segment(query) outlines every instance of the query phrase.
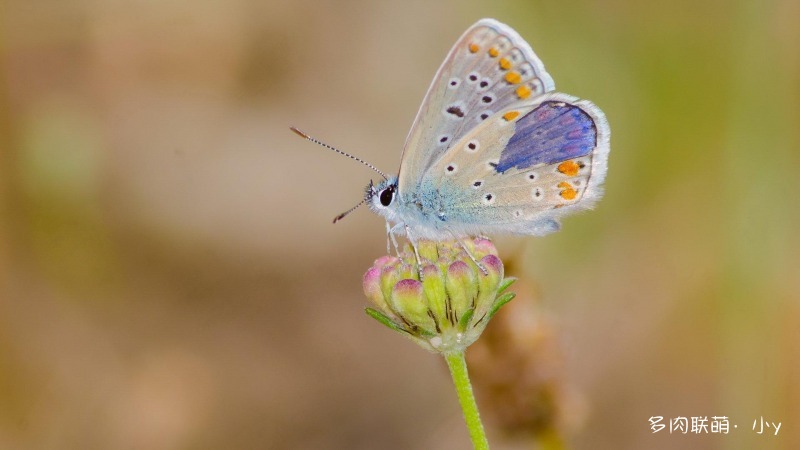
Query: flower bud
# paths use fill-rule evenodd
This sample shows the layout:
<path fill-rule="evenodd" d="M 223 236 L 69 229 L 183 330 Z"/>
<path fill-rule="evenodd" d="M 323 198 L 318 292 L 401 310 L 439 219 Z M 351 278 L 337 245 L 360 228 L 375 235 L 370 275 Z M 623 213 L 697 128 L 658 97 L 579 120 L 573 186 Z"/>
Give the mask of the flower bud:
<path fill-rule="evenodd" d="M 513 294 L 501 293 L 513 280 L 503 278 L 503 265 L 493 244 L 488 239 L 476 238 L 462 242 L 456 241 L 422 241 L 417 244 L 419 263 L 412 247 L 408 244 L 397 257 L 387 256 L 379 258 L 365 274 L 363 280 L 364 292 L 376 307 L 367 309 L 368 314 L 390 328 L 400 332 L 431 351 L 446 353 L 463 350 L 478 338 L 491 317 L 498 308 L 513 298 Z"/>

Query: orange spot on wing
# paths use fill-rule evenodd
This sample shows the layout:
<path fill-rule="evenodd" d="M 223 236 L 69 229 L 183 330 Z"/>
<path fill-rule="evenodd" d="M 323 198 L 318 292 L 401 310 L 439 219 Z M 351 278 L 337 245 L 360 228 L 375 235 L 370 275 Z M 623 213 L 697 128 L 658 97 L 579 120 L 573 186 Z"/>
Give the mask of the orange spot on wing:
<path fill-rule="evenodd" d="M 532 93 L 531 89 L 527 86 L 522 85 L 518 87 L 516 91 L 516 95 L 521 99 L 525 99 L 529 97 Z"/>
<path fill-rule="evenodd" d="M 499 51 L 497 48 L 493 47 L 488 50 L 488 52 L 489 56 L 493 57 L 497 57 L 499 55 Z"/>
<path fill-rule="evenodd" d="M 577 192 L 569 183 L 565 182 L 558 183 L 558 187 L 562 189 L 559 195 L 566 200 L 572 200 L 576 198 Z"/>
<path fill-rule="evenodd" d="M 568 176 L 575 176 L 578 174 L 580 167 L 576 162 L 572 161 L 565 161 L 558 165 L 557 170 L 561 173 Z"/>
<path fill-rule="evenodd" d="M 512 84 L 516 84 L 520 82 L 521 80 L 521 75 L 518 73 L 514 71 L 510 71 L 505 75 L 505 79 L 508 83 Z"/>
<path fill-rule="evenodd" d="M 477 44 L 473 43 L 471 43 L 468 48 L 471 53 L 477 53 L 480 49 L 480 48 Z"/>
<path fill-rule="evenodd" d="M 510 69 L 512 65 L 511 61 L 505 58 L 501 58 L 498 63 L 501 69 L 506 70 Z"/>
<path fill-rule="evenodd" d="M 514 119 L 519 116 L 519 112 L 517 111 L 511 111 L 506 113 L 502 116 L 506 121 L 510 121 Z"/>

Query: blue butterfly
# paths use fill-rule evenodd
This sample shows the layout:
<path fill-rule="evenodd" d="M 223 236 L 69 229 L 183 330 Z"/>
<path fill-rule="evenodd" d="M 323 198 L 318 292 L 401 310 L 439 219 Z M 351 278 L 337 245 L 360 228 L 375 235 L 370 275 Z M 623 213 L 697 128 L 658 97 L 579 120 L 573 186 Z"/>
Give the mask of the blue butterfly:
<path fill-rule="evenodd" d="M 528 44 L 510 27 L 492 19 L 482 19 L 469 28 L 455 44 L 436 74 L 422 104 L 406 141 L 398 175 L 388 177 L 367 163 L 347 154 L 378 171 L 385 179 L 376 185 L 369 183 L 364 201 L 377 213 L 385 217 L 390 235 L 403 233 L 413 242 L 417 239 L 446 240 L 489 234 L 543 235 L 559 230 L 559 217 L 592 207 L 601 197 L 610 146 L 610 128 L 602 111 L 591 102 L 554 91 L 554 82 Z M 293 128 L 301 136 L 319 142 Z"/>

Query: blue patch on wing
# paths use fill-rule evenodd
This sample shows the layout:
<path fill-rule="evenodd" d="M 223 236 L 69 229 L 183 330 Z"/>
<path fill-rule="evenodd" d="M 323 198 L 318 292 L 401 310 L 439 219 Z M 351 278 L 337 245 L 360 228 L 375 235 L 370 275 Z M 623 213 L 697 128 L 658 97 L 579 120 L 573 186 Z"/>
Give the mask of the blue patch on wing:
<path fill-rule="evenodd" d="M 495 170 L 500 174 L 512 168 L 525 169 L 541 163 L 552 164 L 586 155 L 596 147 L 597 139 L 597 132 L 593 119 L 583 110 L 577 106 L 555 101 L 549 101 L 542 104 L 516 122 L 516 131 L 501 154 L 500 160 Z"/>

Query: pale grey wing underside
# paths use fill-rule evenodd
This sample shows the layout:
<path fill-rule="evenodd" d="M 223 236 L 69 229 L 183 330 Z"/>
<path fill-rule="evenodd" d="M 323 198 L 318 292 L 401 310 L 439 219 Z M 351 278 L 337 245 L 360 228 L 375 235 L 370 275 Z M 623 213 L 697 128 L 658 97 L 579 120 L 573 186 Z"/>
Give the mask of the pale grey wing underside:
<path fill-rule="evenodd" d="M 437 72 L 413 124 L 405 145 L 399 173 L 398 191 L 407 193 L 417 188 L 424 172 L 448 150 L 454 143 L 492 114 L 524 101 L 533 99 L 554 89 L 553 81 L 529 45 L 511 28 L 492 19 L 482 19 L 469 28 L 458 40 Z"/>

